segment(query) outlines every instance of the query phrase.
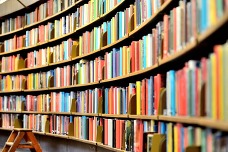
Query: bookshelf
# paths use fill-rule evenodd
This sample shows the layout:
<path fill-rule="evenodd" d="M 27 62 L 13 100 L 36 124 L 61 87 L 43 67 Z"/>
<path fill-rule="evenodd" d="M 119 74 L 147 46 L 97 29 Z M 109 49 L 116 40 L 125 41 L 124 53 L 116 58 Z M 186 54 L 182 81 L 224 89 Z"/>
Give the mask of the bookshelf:
<path fill-rule="evenodd" d="M 219 91 L 213 90 L 211 86 L 204 88 L 212 93 L 202 94 L 203 83 L 213 86 L 220 84 L 223 88 L 215 87 L 225 94 L 225 90 L 219 78 L 225 79 L 226 73 L 222 77 L 216 75 L 216 70 L 223 74 L 217 67 L 221 63 L 225 72 L 226 58 L 220 54 L 227 55 L 226 36 L 222 35 L 228 23 L 228 15 L 226 6 L 217 10 L 220 15 L 216 16 L 216 11 L 209 14 L 215 18 L 209 18 L 208 25 L 204 25 L 201 19 L 198 24 L 189 22 L 189 18 L 193 19 L 197 16 L 197 12 L 193 12 L 196 3 L 203 2 L 206 0 L 191 0 L 185 3 L 186 1 L 166 0 L 156 6 L 154 0 L 153 9 L 149 16 L 141 6 L 153 1 L 139 0 L 131 1 L 121 0 L 106 2 L 113 5 L 105 13 L 102 3 L 97 4 L 100 10 L 93 19 L 80 18 L 80 26 L 74 21 L 71 28 L 65 27 L 65 31 L 53 37 L 50 32 L 40 42 L 8 51 L 1 51 L 0 55 L 1 61 L 5 58 L 5 62 L 9 61 L 9 65 L 1 62 L 1 86 L 0 111 L 2 119 L 7 120 L 12 116 L 12 121 L 3 125 L 10 127 L 0 128 L 2 130 L 10 130 L 13 124 L 13 120 L 23 121 L 26 126 L 33 130 L 36 134 L 80 142 L 113 151 L 144 151 L 143 147 L 138 145 L 145 143 L 143 135 L 155 139 L 160 143 L 164 144 L 164 135 L 165 133 L 167 146 L 160 147 L 171 151 L 178 147 L 182 149 L 191 149 L 195 144 L 203 149 L 208 147 L 200 143 L 194 143 L 194 132 L 203 138 L 214 138 L 218 135 L 222 140 L 228 130 L 227 113 L 222 109 L 228 105 Z M 41 20 L 9 32 L 0 35 L 3 41 L 11 39 L 15 36 L 23 36 L 27 31 L 38 30 L 40 26 L 48 26 L 56 21 L 60 21 L 79 8 L 86 10 L 95 1 L 91 0 L 79 0 L 62 10 Z M 181 140 L 188 136 L 192 138 L 185 147 L 181 147 L 175 134 L 180 134 L 184 130 L 185 132 Z M 206 74 L 207 78 L 203 78 L 205 62 L 213 69 Z M 218 52 L 213 54 L 213 47 L 220 44 Z M 39 49 L 45 52 L 38 58 Z M 121 20 L 122 24 L 119 23 L 121 18 L 127 17 L 127 21 Z M 220 36 L 222 40 L 210 41 Z M 126 138 L 119 141 L 114 139 L 122 137 Z M 34 58 L 30 57 L 28 53 L 33 53 Z M 214 107 L 214 112 L 207 112 Z M 172 30 L 178 30 L 175 35 Z M 196 85 L 190 85 L 193 80 Z M 193 74 L 197 70 L 197 77 Z M 181 97 L 182 93 L 188 97 Z M 210 97 L 214 99 L 209 103 Z M 20 110 L 14 111 L 15 107 Z M 177 24 L 174 19 L 179 20 Z M 188 91 L 184 93 L 183 88 Z M 200 84 L 200 88 L 195 87 Z M 127 141 L 128 137 L 132 141 Z M 142 19 L 137 13 L 141 14 Z M 219 104 L 214 102 L 218 100 Z M 182 18 L 178 18 L 183 14 Z"/>

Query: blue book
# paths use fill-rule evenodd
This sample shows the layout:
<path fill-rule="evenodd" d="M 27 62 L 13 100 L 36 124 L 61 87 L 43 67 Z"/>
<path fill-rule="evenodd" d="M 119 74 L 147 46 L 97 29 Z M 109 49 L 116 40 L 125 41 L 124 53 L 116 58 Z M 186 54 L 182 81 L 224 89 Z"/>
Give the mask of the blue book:
<path fill-rule="evenodd" d="M 111 44 L 111 22 L 109 20 L 107 23 L 108 26 L 107 31 L 107 37 L 108 41 L 107 39 L 107 44 Z"/>
<path fill-rule="evenodd" d="M 152 6 L 151 8 L 152 5 L 151 0 L 146 0 L 147 8 L 147 18 L 151 17 L 152 15 Z"/>
<path fill-rule="evenodd" d="M 118 12 L 117 16 L 118 14 L 118 23 L 119 29 L 118 27 L 119 31 L 119 35 L 118 33 L 119 36 L 119 39 L 123 37 L 122 32 L 122 25 L 123 27 L 122 22 L 122 12 Z"/>
<path fill-rule="evenodd" d="M 176 103 L 176 98 L 175 93 L 176 95 L 175 88 L 176 88 L 175 83 L 176 83 L 175 78 L 175 72 L 176 71 L 172 70 L 170 71 L 169 72 L 170 84 L 170 88 L 171 102 L 171 115 L 174 116 L 176 115 L 176 104 L 175 101 Z"/>
<path fill-rule="evenodd" d="M 160 122 L 160 133 L 162 134 L 166 134 L 166 132 L 167 128 L 166 130 L 167 127 L 165 122 Z"/>
<path fill-rule="evenodd" d="M 29 45 L 29 31 L 26 31 L 25 42 L 26 47 L 30 46 Z"/>
<path fill-rule="evenodd" d="M 122 71 L 123 71 L 122 67 L 123 69 L 123 56 L 122 58 L 123 53 L 123 49 L 124 48 L 120 47 L 119 54 L 119 76 L 122 76 L 123 75 Z"/>
<path fill-rule="evenodd" d="M 208 22 L 208 17 L 207 16 L 208 14 L 207 9 L 208 3 L 207 5 L 208 1 L 209 0 L 202 0 L 201 3 L 201 25 L 200 32 L 202 32 L 206 30 Z"/>
<path fill-rule="evenodd" d="M 67 41 L 64 41 L 64 60 L 67 60 L 68 58 L 68 50 L 67 43 L 68 45 Z"/>
<path fill-rule="evenodd" d="M 185 152 L 184 141 L 184 127 L 181 127 L 180 131 L 181 130 L 180 136 L 182 137 L 180 137 L 181 141 L 181 152 Z"/>

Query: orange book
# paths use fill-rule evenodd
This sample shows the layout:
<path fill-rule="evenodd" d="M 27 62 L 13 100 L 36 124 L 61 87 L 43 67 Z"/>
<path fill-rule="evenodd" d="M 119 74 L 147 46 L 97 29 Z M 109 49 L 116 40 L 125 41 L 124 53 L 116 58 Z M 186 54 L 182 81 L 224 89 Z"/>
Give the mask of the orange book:
<path fill-rule="evenodd" d="M 121 149 L 121 143 L 120 145 L 121 141 L 120 140 L 122 136 L 120 136 L 121 131 L 120 124 L 120 120 L 116 120 L 116 148 Z"/>
<path fill-rule="evenodd" d="M 93 141 L 93 118 L 89 118 L 89 140 Z"/>

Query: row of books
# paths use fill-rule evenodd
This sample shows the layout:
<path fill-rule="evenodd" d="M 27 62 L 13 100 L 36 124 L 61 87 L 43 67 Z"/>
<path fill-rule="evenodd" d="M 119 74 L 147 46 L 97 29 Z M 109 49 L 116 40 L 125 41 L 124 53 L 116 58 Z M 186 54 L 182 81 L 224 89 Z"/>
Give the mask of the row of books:
<path fill-rule="evenodd" d="M 4 49 L 1 49 L 1 53 L 4 52 L 9 52 L 20 48 L 25 47 L 25 35 L 20 36 L 14 35 L 14 37 L 10 39 L 6 40 L 4 40 L 4 44 L 3 42 L 1 46 L 3 46 Z"/>
<path fill-rule="evenodd" d="M 166 86 L 167 90 L 167 104 L 168 115 L 172 115 L 193 116 L 207 116 L 214 119 L 224 120 L 228 120 L 226 108 L 227 106 L 227 91 L 225 85 L 224 85 L 227 81 L 228 74 L 226 68 L 228 53 L 228 43 L 221 45 L 216 45 L 214 48 L 214 53 L 211 53 L 208 58 L 203 57 L 200 61 L 191 60 L 186 63 L 184 68 L 177 71 L 170 70 L 167 74 L 167 82 Z"/>
<path fill-rule="evenodd" d="M 186 126 L 177 122 L 176 124 L 172 123 L 158 122 L 160 123 L 158 125 L 160 129 L 158 132 L 164 135 L 166 135 L 166 151 L 170 152 L 175 151 L 186 151 L 187 147 L 191 147 L 192 146 L 202 152 L 215 151 L 219 151 L 219 152 L 228 150 L 228 139 L 227 134 L 221 131 L 215 131 L 209 128 L 203 128 L 192 126 Z M 152 135 L 152 140 L 154 137 L 154 135 Z"/>
<path fill-rule="evenodd" d="M 1 88 L 0 90 L 3 91 L 18 90 L 22 90 L 25 84 L 24 83 L 25 79 L 26 81 L 26 77 L 22 75 L 8 75 L 6 76 L 2 76 L 0 81 L 1 83 Z"/>
<path fill-rule="evenodd" d="M 10 95 L 12 96 L 1 96 L 0 99 L 0 111 L 20 111 L 24 108 L 23 105 L 24 107 L 23 102 L 24 104 L 26 100 L 24 96 L 14 95 Z"/>
<path fill-rule="evenodd" d="M 150 152 L 152 148 L 157 150 L 164 149 L 169 152 L 176 151 L 185 151 L 191 147 L 198 150 L 203 152 L 212 151 L 215 149 L 218 151 L 227 151 L 228 149 L 227 145 L 228 141 L 227 134 L 221 131 L 214 131 L 209 128 L 203 128 L 195 126 L 187 125 L 179 124 L 181 123 L 161 122 L 156 123 L 152 120 L 127 120 L 104 118 L 97 117 L 77 116 L 46 115 L 35 114 L 23 114 L 23 127 L 26 128 L 33 129 L 34 131 L 43 132 L 62 135 L 67 135 L 71 132 L 73 132 L 73 136 L 80 139 L 88 140 L 98 142 L 111 147 L 123 150 L 130 151 L 135 151 L 139 152 L 146 151 Z M 1 114 L 3 128 L 13 128 L 14 123 L 15 119 L 19 118 L 19 114 Z M 70 124 L 73 125 L 70 129 Z"/>
<path fill-rule="evenodd" d="M 104 22 L 101 26 L 97 27 L 96 27 L 91 31 L 87 31 L 80 36 L 79 38 L 80 44 L 81 44 L 79 48 L 80 48 L 79 55 L 84 54 L 84 52 L 90 52 L 94 50 L 98 50 L 101 47 L 100 44 L 102 34 L 100 33 L 104 33 L 107 32 L 107 39 L 101 40 L 107 42 L 107 44 L 110 44 L 121 38 L 130 32 L 129 25 L 130 19 L 132 15 L 136 12 L 134 5 L 131 5 L 123 11 L 119 12 L 113 17 L 112 17 L 110 21 Z M 76 15 L 76 19 L 74 19 L 73 20 L 74 15 L 69 16 L 71 17 L 65 16 L 67 17 L 62 17 L 58 20 L 56 20 L 52 23 L 53 22 L 49 22 L 45 25 L 39 25 L 39 27 L 31 29 L 32 30 L 27 30 L 25 36 L 23 36 L 25 39 L 23 43 L 25 43 L 25 46 L 32 46 L 37 44 L 40 43 L 46 42 L 51 39 L 60 37 L 63 35 L 73 31 L 75 26 L 80 27 L 84 25 L 80 25 L 81 21 L 77 19 L 78 15 Z M 87 40 L 89 39 L 88 43 L 85 44 L 85 39 Z M 74 25 L 76 24 L 75 20 L 80 24 L 78 25 Z M 117 2 L 114 2 L 113 5 L 117 5 Z M 158 6 L 160 6 L 161 5 L 159 1 Z M 123 24 L 127 24 L 123 27 L 122 29 Z M 14 45 L 17 43 L 15 41 Z M 116 33 L 117 34 L 112 34 L 112 33 Z M 82 5 L 80 8 L 83 7 Z M 18 49 L 18 47 L 15 48 Z"/>
<path fill-rule="evenodd" d="M 1 22 L 1 34 L 2 34 L 16 30 L 23 27 L 27 25 L 29 25 L 42 20 L 59 12 L 65 9 L 75 3 L 75 0 L 66 0 L 62 1 L 54 0 L 49 0 L 43 3 L 42 3 L 33 10 L 34 11 L 24 13 L 24 14 L 17 16 L 8 18 L 2 21 Z"/>
<path fill-rule="evenodd" d="M 226 106 L 226 90 L 222 84 L 226 81 L 226 76 L 227 72 L 224 68 L 226 64 L 227 50 L 227 44 L 222 45 L 218 45 L 214 47 L 215 52 L 210 55 L 208 59 L 204 58 L 200 61 L 188 61 L 183 69 L 176 71 L 170 70 L 166 75 L 159 74 L 155 76 L 152 76 L 148 79 L 129 84 L 128 90 L 124 87 L 110 87 L 103 90 L 104 94 L 104 104 L 106 108 L 105 113 L 116 114 L 126 113 L 127 105 L 131 95 L 136 94 L 137 100 L 137 114 L 146 114 L 150 115 L 157 114 L 174 115 L 207 116 L 216 119 L 226 120 L 226 110 L 224 109 Z M 91 75 L 93 75 L 91 71 L 87 69 L 83 69 L 84 64 L 82 64 L 82 68 L 76 63 L 73 70 L 69 65 L 62 68 L 57 68 L 46 77 L 39 73 L 35 74 L 30 74 L 32 78 L 29 77 L 28 88 L 32 89 L 39 88 L 43 88 L 47 87 L 49 76 L 53 75 L 54 77 L 54 87 L 68 86 L 74 82 L 75 80 L 77 84 L 89 83 L 94 81 L 90 81 Z M 22 85 L 21 81 L 25 78 L 21 76 L 5 76 L 2 81 L 2 90 L 9 90 L 20 87 Z M 166 106 L 159 111 L 159 107 L 161 103 L 159 99 L 162 89 L 166 89 L 167 93 Z M 78 73 L 78 79 L 74 80 L 72 78 L 76 75 L 70 75 L 71 71 Z M 41 80 L 40 76 L 44 78 L 42 82 L 38 82 Z M 88 73 L 88 79 L 84 76 Z M 31 84 L 35 84 L 35 87 L 31 87 Z M 40 84 L 47 84 L 41 87 Z M 154 98 L 147 98 L 153 96 L 154 93 Z M 101 72 L 98 69 L 97 74 Z M 99 79 L 99 76 L 95 77 Z M 217 93 L 216 90 L 220 90 Z"/>

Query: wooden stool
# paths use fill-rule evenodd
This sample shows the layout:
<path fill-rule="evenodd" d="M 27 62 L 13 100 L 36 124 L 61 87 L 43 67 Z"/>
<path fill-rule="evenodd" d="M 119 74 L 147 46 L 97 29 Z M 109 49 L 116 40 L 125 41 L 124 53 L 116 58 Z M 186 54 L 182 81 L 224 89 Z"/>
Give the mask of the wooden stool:
<path fill-rule="evenodd" d="M 42 150 L 33 133 L 31 129 L 15 128 L 14 128 L 7 141 L 5 144 L 4 148 L 3 148 L 2 152 L 15 152 L 17 148 L 27 148 L 31 150 L 29 151 L 36 152 L 42 152 Z M 23 138 L 26 142 L 27 143 L 20 143 Z"/>

